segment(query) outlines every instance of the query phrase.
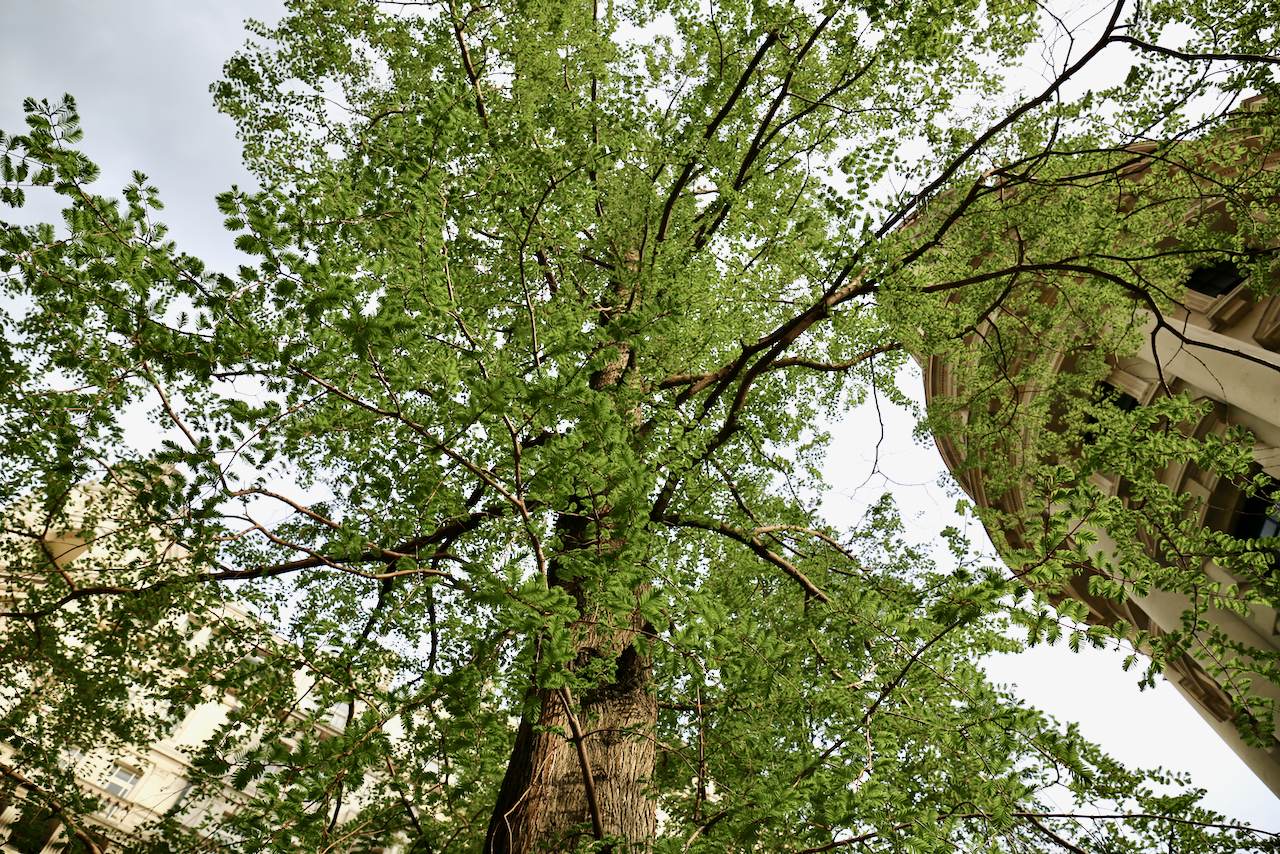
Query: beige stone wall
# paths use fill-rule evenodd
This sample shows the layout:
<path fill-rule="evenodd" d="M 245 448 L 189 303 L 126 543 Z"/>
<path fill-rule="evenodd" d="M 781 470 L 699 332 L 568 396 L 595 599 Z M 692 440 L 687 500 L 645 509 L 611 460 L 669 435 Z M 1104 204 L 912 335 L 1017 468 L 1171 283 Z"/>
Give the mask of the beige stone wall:
<path fill-rule="evenodd" d="M 1134 357 L 1118 361 L 1106 382 L 1146 405 L 1159 396 L 1189 393 L 1193 399 L 1214 401 L 1213 411 L 1194 428 L 1197 434 L 1224 433 L 1230 426 L 1243 425 L 1256 437 L 1255 456 L 1260 469 L 1280 480 L 1280 296 L 1256 300 L 1244 285 L 1214 299 L 1189 290 L 1175 313 L 1167 318 L 1180 335 L 1157 329 L 1154 318 L 1145 326 L 1143 347 Z M 1184 654 L 1164 675 L 1271 790 L 1280 796 L 1280 746 L 1268 750 L 1247 746 L 1237 731 L 1227 695 L 1196 660 Z M 1188 600 L 1180 595 L 1156 591 L 1119 604 L 1088 594 L 1088 578 L 1075 577 L 1064 593 L 1088 605 L 1092 622 L 1111 624 L 1120 618 L 1155 635 L 1180 630 Z M 1226 529 L 1244 501 L 1238 490 L 1192 465 L 1173 465 L 1160 473 L 1162 481 L 1177 491 L 1201 496 L 1200 523 Z M 1254 604 L 1248 617 L 1213 608 L 1207 616 L 1231 637 L 1257 649 L 1280 651 L 1280 615 L 1272 608 Z M 935 359 L 923 365 L 927 401 L 963 395 L 947 365 Z M 1023 500 L 1016 490 L 995 501 L 987 496 L 981 472 L 971 471 L 960 476 L 962 486 L 981 508 L 994 506 L 1017 513 Z M 959 469 L 963 458 L 948 438 L 937 437 L 943 458 L 952 471 Z M 1251 691 L 1280 701 L 1280 686 L 1256 679 Z M 1115 495 L 1120 484 L 1100 475 L 1093 482 L 1107 494 Z M 1204 572 L 1225 583 L 1237 580 L 1210 562 Z M 1100 530 L 1098 549 L 1110 554 L 1117 546 Z M 1019 531 L 1002 531 L 1016 545 L 1020 540 Z"/>
<path fill-rule="evenodd" d="M 73 768 L 78 786 L 102 805 L 90 820 L 95 832 L 100 834 L 110 850 L 127 850 L 128 839 L 178 805 L 182 823 L 198 829 L 207 820 L 234 811 L 243 793 L 227 791 L 222 799 L 196 801 L 187 797 L 187 775 L 192 754 L 224 723 L 236 702 L 233 697 L 225 696 L 198 706 L 174 725 L 168 736 L 153 743 L 116 750 L 68 748 L 64 759 Z M 15 802 L 0 807 L 0 851 L 4 854 L 54 854 L 65 840 L 65 832 L 53 816 L 43 815 L 36 820 L 46 826 L 47 845 L 32 852 L 6 844 L 20 820 L 21 803 Z M 362 806 L 358 793 L 346 800 L 338 821 L 352 819 Z M 220 618 L 242 620 L 252 618 L 242 609 L 229 604 L 227 613 Z M 340 722 L 335 718 L 327 725 L 320 725 L 322 735 L 337 735 Z M 8 763 L 13 751 L 6 745 L 0 744 L 0 762 Z M 301 696 L 306 693 L 305 677 L 295 674 Z M 30 836 L 30 828 L 24 828 L 23 837 Z"/>
<path fill-rule="evenodd" d="M 166 736 L 153 743 L 113 750 L 68 744 L 64 750 L 64 767 L 73 768 L 78 788 L 98 801 L 101 808 L 88 819 L 84 828 L 102 841 L 105 850 L 128 850 L 128 839 L 177 806 L 181 821 L 193 829 L 234 810 L 245 793 L 227 790 L 222 798 L 195 800 L 188 797 L 188 773 L 192 756 L 226 720 L 237 701 L 232 695 L 220 695 L 198 706 L 172 727 Z M 109 513 L 100 513 L 101 506 L 110 499 L 101 484 L 87 484 L 71 499 L 73 521 L 92 517 L 96 522 L 72 533 L 49 531 L 40 546 L 53 559 L 59 571 L 76 572 L 75 561 L 101 560 L 124 566 L 135 560 L 181 560 L 187 552 L 154 529 L 149 533 L 155 549 L 146 553 L 134 547 L 113 555 L 110 544 L 113 531 Z M 10 779 L 0 790 L 16 785 L 8 802 L 0 798 L 0 854 L 54 854 L 67 842 L 67 832 L 56 815 L 46 812 L 35 815 L 24 814 L 21 785 Z M 182 615 L 174 618 L 201 626 L 190 635 L 191 644 L 206 643 L 213 626 L 252 622 L 255 618 L 237 603 L 224 602 L 219 612 Z M 358 791 L 346 799 L 339 820 L 352 819 L 362 806 Z M 14 605 L 14 591 L 4 583 L 10 576 L 0 565 L 0 604 Z M 294 671 L 298 696 L 305 696 L 310 686 L 306 672 Z M 13 769 L 14 750 L 0 742 L 0 764 Z M 336 716 L 317 730 L 322 736 L 338 734 L 340 723 Z M 140 706 L 156 705 L 139 696 L 134 701 Z M 304 704 L 296 712 L 299 722 L 308 711 Z M 147 709 L 158 717 L 164 714 L 159 707 Z M 39 530 L 38 519 L 32 519 L 34 529 Z"/>

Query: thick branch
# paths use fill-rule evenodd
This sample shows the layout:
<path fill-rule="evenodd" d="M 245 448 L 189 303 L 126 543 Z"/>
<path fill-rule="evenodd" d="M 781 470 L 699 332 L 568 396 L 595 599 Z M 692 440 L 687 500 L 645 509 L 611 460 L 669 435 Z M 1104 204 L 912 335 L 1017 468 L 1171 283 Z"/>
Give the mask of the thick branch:
<path fill-rule="evenodd" d="M 92 836 L 85 832 L 63 805 L 51 797 L 49 793 L 22 775 L 6 764 L 0 763 L 0 774 L 20 786 L 42 794 L 46 805 L 61 818 L 64 824 L 85 847 L 90 854 L 103 854 L 103 849 Z"/>
<path fill-rule="evenodd" d="M 720 534 L 744 544 L 760 557 L 778 567 L 801 586 L 807 596 L 827 604 L 831 599 L 801 571 L 787 560 L 768 549 L 763 542 L 752 534 L 733 527 L 723 522 L 673 514 L 668 514 L 661 518 L 662 522 L 671 526 L 698 529 Z"/>
<path fill-rule="evenodd" d="M 1102 35 L 1097 41 L 1080 59 L 1056 78 L 1036 97 L 1020 106 L 999 122 L 987 129 L 942 171 L 934 181 L 914 195 L 906 205 L 885 221 L 877 232 L 877 237 L 883 237 L 892 231 L 924 200 L 930 197 L 948 182 L 962 166 L 970 160 L 981 148 L 1032 110 L 1048 102 L 1062 86 L 1104 49 L 1111 41 L 1124 5 L 1124 0 L 1117 1 Z"/>
<path fill-rule="evenodd" d="M 1036 816 L 1027 816 L 1028 821 L 1038 832 L 1057 845 L 1075 854 L 1088 854 L 1084 850 L 1068 841 L 1042 824 Z"/>
<path fill-rule="evenodd" d="M 751 77 L 767 52 L 778 40 L 777 31 L 771 31 L 767 35 L 741 75 L 733 91 L 720 110 L 708 125 L 703 135 L 705 140 L 712 139 L 720 125 L 728 115 L 749 84 Z M 668 229 L 675 205 L 691 177 L 696 164 L 696 159 L 691 159 L 686 164 L 680 175 L 674 183 L 664 206 L 657 231 L 656 241 L 660 243 L 666 239 Z"/>
<path fill-rule="evenodd" d="M 487 130 L 489 126 L 487 111 L 484 103 L 483 94 L 478 75 L 475 69 L 468 49 L 462 36 L 462 23 L 458 18 L 456 9 L 450 3 L 450 12 L 453 19 L 453 27 L 460 50 L 464 68 L 471 83 L 476 92 L 475 101 L 478 115 Z"/>
<path fill-rule="evenodd" d="M 1260 54 L 1226 53 L 1189 53 L 1149 43 L 1127 35 L 1111 36 L 1110 41 L 1131 44 L 1145 51 L 1154 52 L 1179 59 L 1191 61 L 1232 61 L 1280 64 L 1280 56 Z"/>
<path fill-rule="evenodd" d="M 925 287 L 921 292 L 937 292 L 950 290 L 1020 272 L 1068 272 L 1094 276 L 1115 283 L 1136 296 L 1146 305 L 1156 322 L 1156 327 L 1152 332 L 1152 344 L 1154 353 L 1155 335 L 1162 329 L 1174 336 L 1185 346 L 1196 347 L 1233 356 L 1280 372 L 1279 365 L 1243 351 L 1203 341 L 1182 333 L 1169 323 L 1152 296 L 1147 290 L 1126 280 L 1122 277 L 1084 264 L 1066 263 L 1044 263 L 1040 264 L 1021 264 L 959 280 Z"/>
<path fill-rule="evenodd" d="M 391 549 L 375 549 L 347 558 L 313 557 L 277 565 L 238 570 L 232 569 L 164 579 L 140 588 L 133 588 L 105 585 L 77 588 L 42 610 L 27 612 L 0 612 L 0 617 L 35 620 L 49 616 L 72 601 L 93 596 L 134 596 L 182 583 L 241 580 L 279 576 L 306 569 L 328 566 L 343 572 L 372 580 L 383 580 L 410 574 L 421 574 L 452 578 L 448 571 L 420 567 L 409 570 L 395 570 L 379 573 L 365 572 L 352 568 L 349 564 L 377 562 L 389 563 L 402 557 L 423 558 L 419 553 L 422 547 L 455 538 L 477 527 L 487 519 L 503 517 L 502 507 L 498 506 L 478 511 L 437 529 L 430 534 L 409 540 Z M 427 556 L 428 560 L 447 560 L 465 562 L 460 558 L 445 551 Z"/>
<path fill-rule="evenodd" d="M 835 372 L 847 370 L 874 356 L 901 350 L 903 346 L 900 342 L 873 348 L 851 359 L 839 362 L 826 362 L 800 357 L 788 357 L 775 360 L 763 373 L 790 367 L 802 367 L 824 372 Z M 699 374 L 672 375 L 658 382 L 658 388 L 663 389 L 682 386 L 691 386 L 694 394 L 718 380 L 729 376 L 737 362 L 724 366 L 717 371 Z"/>

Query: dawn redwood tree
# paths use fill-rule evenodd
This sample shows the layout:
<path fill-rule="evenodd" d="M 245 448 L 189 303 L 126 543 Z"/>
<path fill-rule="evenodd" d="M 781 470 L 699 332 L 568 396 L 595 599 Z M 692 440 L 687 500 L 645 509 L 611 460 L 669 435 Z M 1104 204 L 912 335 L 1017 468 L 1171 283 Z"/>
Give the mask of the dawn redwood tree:
<path fill-rule="evenodd" d="M 299 2 L 228 63 L 214 100 L 235 119 L 260 192 L 230 191 L 218 200 L 239 248 L 257 260 L 233 274 L 212 272 L 165 240 L 156 191 L 139 175 L 119 201 L 95 194 L 72 100 L 28 103 L 28 133 L 5 137 L 3 201 L 20 206 L 27 188 L 50 187 L 67 198 L 62 226 L 3 227 L 0 381 L 5 587 L 0 657 L 0 732 L 15 751 L 1 769 L 8 789 L 69 826 L 75 845 L 97 848 L 87 798 L 57 761 L 66 745 L 112 747 L 160 736 L 196 704 L 228 696 L 234 711 L 194 757 L 192 803 L 231 802 L 193 829 L 178 810 L 131 844 L 169 851 L 211 849 L 237 839 L 251 850 L 654 851 L 921 849 L 1120 850 L 1160 843 L 1214 851 L 1266 844 L 1178 796 L 1154 795 L 1145 780 L 983 681 L 976 658 L 1011 646 L 999 616 L 1046 621 L 1019 574 L 980 560 L 955 530 L 947 567 L 905 540 L 889 497 L 844 530 L 821 516 L 824 426 L 873 390 L 902 401 L 894 379 L 908 355 L 958 348 L 979 318 L 1006 306 L 1046 335 L 1058 328 L 1119 351 L 1133 342 L 1111 312 L 1126 288 L 1167 306 L 1130 262 L 1150 246 L 1107 239 L 1127 228 L 1154 235 L 1158 219 L 1125 221 L 1110 197 L 1041 191 L 1125 173 L 1097 153 L 1137 142 L 1209 139 L 1242 95 L 1272 86 L 1276 11 L 1265 3 L 1109 4 L 1037 89 L 1005 93 L 1008 71 L 1063 35 L 1061 21 L 1033 2 L 780 3 Z M 1071 102 L 1063 88 L 1100 57 L 1126 51 L 1136 64 L 1126 80 Z M 1048 263 L 1072 273 L 1089 303 L 1035 298 L 1025 274 Z M 1261 163 L 1229 190 L 1253 205 L 1274 197 Z M 1018 253 L 986 272 L 1011 227 L 1053 260 Z M 1260 268 L 1276 244 L 1264 217 L 1246 248 Z M 974 394 L 991 417 L 970 438 L 999 436 L 1001 401 Z M 125 441 L 140 411 L 155 421 L 154 444 Z M 262 620 L 221 617 L 226 598 L 245 601 Z M 1236 471 L 1244 443 L 1218 449 L 1220 468 Z M 1230 248 L 1204 235 L 1186 251 L 1218 256 Z M 316 722 L 337 712 L 342 734 L 319 739 Z M 1060 405 L 1081 400 L 1089 378 L 1061 388 Z M 1266 106 L 1251 115 L 1268 138 L 1274 122 Z M 1027 209 L 999 208 L 1021 186 Z M 1048 807 L 1049 789 L 1076 807 Z"/>

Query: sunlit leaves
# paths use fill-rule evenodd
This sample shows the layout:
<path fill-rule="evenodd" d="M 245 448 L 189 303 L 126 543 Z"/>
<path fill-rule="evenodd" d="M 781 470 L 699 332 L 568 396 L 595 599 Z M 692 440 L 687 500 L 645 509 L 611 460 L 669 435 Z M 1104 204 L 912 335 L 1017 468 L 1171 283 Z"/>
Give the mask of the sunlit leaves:
<path fill-rule="evenodd" d="M 1111 186 L 1136 159 L 1128 150 L 1048 160 L 1060 124 L 1088 118 L 1070 103 L 1034 111 L 974 157 L 953 163 L 999 108 L 997 68 L 1020 56 L 1039 26 L 1033 3 L 919 3 L 813 9 L 773 3 L 593 5 L 576 1 L 388 8 L 354 0 L 300 3 L 229 62 L 213 97 L 237 123 L 261 192 L 228 191 L 217 200 L 231 239 L 251 259 L 233 275 L 212 274 L 165 242 L 156 193 L 139 174 L 119 202 L 92 193 L 93 166 L 77 151 L 74 103 L 29 105 L 29 133 L 3 139 L 4 202 L 50 183 L 69 200 L 64 229 L 3 227 L 6 344 L 0 353 L 5 528 L 24 540 L 4 554 L 24 575 L 24 608 L 51 609 L 61 631 L 24 611 L 6 640 L 9 655 L 70 676 L 24 757 L 48 770 L 56 738 L 103 739 L 72 699 L 92 706 L 120 742 L 156 725 L 123 702 L 131 679 L 179 709 L 226 699 L 227 719 L 194 755 L 197 796 L 233 800 L 205 826 L 263 851 L 407 845 L 473 851 L 484 833 L 519 716 L 539 728 L 538 697 L 610 695 L 626 655 L 652 657 L 657 724 L 589 735 L 588 744 L 656 744 L 657 764 L 635 799 L 655 799 L 667 814 L 655 850 L 818 849 L 864 842 L 915 851 L 1041 845 L 1042 794 L 1064 784 L 1084 803 L 1118 803 L 1178 816 L 1189 802 L 1128 804 L 1132 779 L 1078 739 L 985 683 L 973 660 L 1015 646 L 995 616 L 1009 610 L 1039 639 L 1105 644 L 1131 627 L 1073 629 L 1085 606 L 1028 600 L 1028 585 L 1051 591 L 1087 568 L 1093 594 L 1116 599 L 1183 582 L 1131 549 L 1109 573 L 1101 532 L 1152 533 L 1086 481 L 1093 472 L 1121 471 L 1140 498 L 1175 518 L 1189 507 L 1136 474 L 1169 457 L 1245 478 L 1249 456 L 1240 436 L 1193 440 L 1167 430 L 1143 444 L 1110 437 L 1195 417 L 1198 404 L 1177 398 L 1123 422 L 1087 393 L 1111 354 L 1133 345 L 1139 320 L 1116 280 L 1133 267 L 1103 254 L 1121 233 L 1141 242 L 1153 224 L 1117 213 Z M 1014 389 L 1061 380 L 1058 397 L 1021 399 L 1020 424 L 1043 454 L 986 459 L 993 484 L 1035 478 L 1029 514 L 977 514 L 990 525 L 1045 514 L 1042 535 L 1005 546 L 1017 576 L 977 563 L 960 531 L 943 531 L 956 566 L 936 567 L 885 496 L 851 526 L 822 518 L 823 420 L 864 396 L 906 404 L 893 379 L 910 354 L 966 360 L 977 327 L 991 346 L 974 355 L 973 395 L 929 420 L 979 453 L 1010 429 L 999 404 Z M 1102 283 L 1044 293 L 1049 273 L 1009 288 L 1008 232 L 1027 228 L 1019 264 L 1052 252 L 1093 263 Z M 936 198 L 878 192 L 882 181 L 974 176 L 1005 158 L 1026 192 L 1005 194 L 994 179 Z M 97 551 L 65 573 L 39 549 L 49 534 L 94 532 Z M 1101 425 L 1075 467 L 1062 458 L 1088 431 L 1054 430 L 1063 399 Z M 1133 635 L 1161 661 L 1183 654 L 1186 637 Z M 1020 355 L 1024 342 L 1077 360 L 1066 374 Z M 1186 266 L 1176 257 L 1143 259 L 1144 286 Z M 83 518 L 73 502 L 99 477 L 104 510 Z M 16 731 L 46 713 L 35 701 L 5 710 Z M 129 433 L 130 406 L 150 410 L 154 436 Z M 1185 548 L 1194 532 L 1175 522 L 1162 532 L 1167 550 Z M 120 589 L 81 593 L 80 571 Z M 204 844 L 169 822 L 174 848 Z M 1045 818 L 1062 837 L 1084 842 L 1077 827 Z M 255 618 L 222 611 L 229 598 L 247 602 Z M 1241 590 L 1205 591 L 1229 606 Z"/>

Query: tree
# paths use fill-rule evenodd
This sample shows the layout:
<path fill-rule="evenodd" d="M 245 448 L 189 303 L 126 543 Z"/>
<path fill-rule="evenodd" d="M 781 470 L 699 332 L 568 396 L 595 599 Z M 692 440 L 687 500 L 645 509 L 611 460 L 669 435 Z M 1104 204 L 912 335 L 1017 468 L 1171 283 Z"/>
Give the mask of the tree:
<path fill-rule="evenodd" d="M 262 191 L 219 198 L 238 246 L 258 260 L 234 276 L 212 272 L 165 241 L 156 192 L 140 174 L 118 202 L 93 193 L 73 101 L 28 103 L 29 132 L 5 138 L 4 201 L 19 205 L 28 186 L 52 187 L 68 199 L 65 229 L 4 227 L 3 470 L 0 474 L 11 604 L 5 612 L 3 726 L 29 798 L 80 814 L 92 810 L 57 765 L 59 746 L 143 738 L 211 693 L 233 694 L 239 709 L 198 760 L 205 792 L 243 791 L 237 813 L 216 821 L 256 850 L 348 850 L 403 842 L 409 850 L 836 850 L 883 843 L 897 847 L 1130 848 L 1166 841 L 1205 851 L 1261 844 L 1194 806 L 1195 795 L 1160 797 L 1089 745 L 984 683 L 975 654 L 1011 646 L 999 620 L 1029 588 L 1001 566 L 979 564 L 953 531 L 954 572 L 905 540 L 889 499 L 849 531 L 821 518 L 822 421 L 874 389 L 900 399 L 892 377 L 907 355 L 956 345 L 974 315 L 1020 300 L 1042 329 L 1060 328 L 1068 316 L 1007 286 L 1034 263 L 1021 257 L 988 279 L 965 270 L 1001 221 L 984 203 L 1061 170 L 1067 184 L 1092 174 L 1080 155 L 1147 139 L 1195 139 L 1215 129 L 1242 93 L 1270 86 L 1275 37 L 1268 8 L 1198 4 L 1190 43 L 1172 50 L 1161 37 L 1185 9 L 1116 4 L 1092 47 L 1031 96 L 1001 96 L 1003 71 L 1057 31 L 1033 2 L 793 6 L 389 3 L 295 2 L 291 16 L 229 62 L 214 99 L 235 118 Z M 1134 48 L 1136 68 L 1122 85 L 1069 102 L 1063 87 L 1110 44 Z M 226 622 L 202 645 L 187 644 L 189 621 L 231 595 L 253 604 L 264 625 Z M 1110 328 L 1106 284 L 1151 289 L 1101 262 L 1103 240 L 1084 253 L 1097 331 Z M 157 446 L 130 447 L 124 423 L 141 406 L 157 424 Z M 214 844 L 170 822 L 152 839 L 175 850 Z M 1101 814 L 1085 822 L 1043 800 L 1056 786 Z M 314 718 L 337 703 L 346 713 L 341 737 L 317 739 Z M 1039 192 L 1045 206 L 1072 205 L 1104 228 L 1108 207 Z M 1266 200 L 1270 173 L 1255 168 L 1238 194 Z M 69 565 L 49 543 L 93 544 Z M 340 806 L 356 798 L 359 818 L 339 824 Z M 169 711 L 137 714 L 140 692 Z M 1249 251 L 1267 258 L 1269 231 Z M 1189 118 L 1212 95 L 1211 116 Z"/>

